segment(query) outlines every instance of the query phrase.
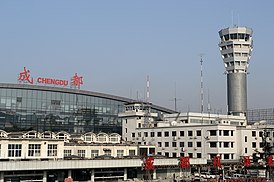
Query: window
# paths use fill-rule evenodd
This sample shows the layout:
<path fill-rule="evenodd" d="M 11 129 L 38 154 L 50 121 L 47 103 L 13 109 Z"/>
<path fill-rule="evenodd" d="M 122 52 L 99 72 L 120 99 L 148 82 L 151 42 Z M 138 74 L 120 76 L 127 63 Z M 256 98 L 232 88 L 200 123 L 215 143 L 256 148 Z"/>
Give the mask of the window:
<path fill-rule="evenodd" d="M 219 136 L 222 136 L 222 130 L 219 130 Z"/>
<path fill-rule="evenodd" d="M 64 150 L 64 157 L 71 156 L 71 150 Z"/>
<path fill-rule="evenodd" d="M 229 146 L 229 142 L 224 142 L 224 148 L 228 148 Z"/>
<path fill-rule="evenodd" d="M 184 142 L 180 142 L 180 147 L 184 147 Z"/>
<path fill-rule="evenodd" d="M 189 158 L 193 158 L 193 153 L 188 153 L 189 157 Z"/>
<path fill-rule="evenodd" d="M 259 133 L 259 137 L 262 137 L 263 136 L 263 132 L 261 130 Z"/>
<path fill-rule="evenodd" d="M 233 136 L 233 129 L 231 132 L 231 136 Z"/>
<path fill-rule="evenodd" d="M 117 157 L 123 157 L 124 155 L 124 150 L 117 150 Z"/>
<path fill-rule="evenodd" d="M 169 157 L 169 153 L 167 152 L 165 152 L 165 156 L 168 157 Z"/>
<path fill-rule="evenodd" d="M 164 132 L 164 136 L 166 137 L 169 137 L 169 132 Z"/>
<path fill-rule="evenodd" d="M 93 158 L 99 155 L 99 150 L 91 150 L 91 158 Z"/>
<path fill-rule="evenodd" d="M 184 157 L 184 153 L 180 153 L 180 157 Z"/>
<path fill-rule="evenodd" d="M 196 136 L 201 136 L 201 130 L 197 130 L 196 132 Z"/>
<path fill-rule="evenodd" d="M 229 136 L 229 130 L 223 130 L 223 136 Z"/>
<path fill-rule="evenodd" d="M 157 137 L 161 137 L 162 135 L 162 133 L 161 132 L 157 132 Z"/>
<path fill-rule="evenodd" d="M 224 159 L 229 159 L 229 154 L 224 154 Z"/>
<path fill-rule="evenodd" d="M 50 156 L 57 156 L 57 144 L 48 144 L 48 148 L 47 155 Z"/>
<path fill-rule="evenodd" d="M 84 159 L 85 155 L 85 150 L 78 150 L 77 153 L 79 157 L 83 157 Z"/>
<path fill-rule="evenodd" d="M 177 143 L 176 142 L 172 142 L 172 147 L 177 147 Z"/>
<path fill-rule="evenodd" d="M 172 131 L 172 136 L 176 136 L 176 131 Z"/>
<path fill-rule="evenodd" d="M 256 148 L 256 142 L 252 142 L 252 148 Z"/>
<path fill-rule="evenodd" d="M 153 132 L 150 133 L 151 137 L 155 137 L 155 133 Z"/>
<path fill-rule="evenodd" d="M 217 142 L 210 142 L 210 148 L 216 148 L 217 146 Z"/>
<path fill-rule="evenodd" d="M 28 156 L 30 156 L 37 157 L 41 155 L 41 144 L 29 144 L 28 147 Z"/>
<path fill-rule="evenodd" d="M 192 131 L 188 131 L 188 136 L 193 136 L 193 132 Z"/>
<path fill-rule="evenodd" d="M 111 156 L 111 150 L 109 149 L 105 149 L 104 151 L 104 155 L 109 156 Z"/>
<path fill-rule="evenodd" d="M 202 154 L 201 153 L 197 153 L 197 158 L 202 158 Z"/>
<path fill-rule="evenodd" d="M 169 147 L 169 142 L 165 142 L 165 147 Z"/>
<path fill-rule="evenodd" d="M 129 150 L 129 155 L 132 156 L 136 155 L 135 152 L 135 150 Z"/>
<path fill-rule="evenodd" d="M 160 142 L 158 142 L 158 147 L 162 147 L 162 143 Z"/>
<path fill-rule="evenodd" d="M 132 133 L 132 138 L 135 138 L 135 133 Z"/>
<path fill-rule="evenodd" d="M 176 153 L 172 153 L 172 157 L 175 158 L 177 157 L 177 154 Z"/>
<path fill-rule="evenodd" d="M 247 148 L 245 148 L 245 153 L 247 153 Z"/>
<path fill-rule="evenodd" d="M 144 137 L 148 137 L 148 132 L 144 132 Z"/>
<path fill-rule="evenodd" d="M 201 147 L 201 142 L 197 142 L 196 145 L 197 143 L 197 147 Z"/>
<path fill-rule="evenodd" d="M 180 136 L 184 136 L 184 131 L 180 131 Z"/>
<path fill-rule="evenodd" d="M 211 130 L 209 131 L 210 135 L 211 136 L 216 136 L 217 134 L 216 130 Z"/>
<path fill-rule="evenodd" d="M 21 146 L 21 144 L 8 144 L 8 157 L 21 157 L 22 144 Z"/>
<path fill-rule="evenodd" d="M 231 148 L 233 148 L 233 142 L 231 142 Z"/>
<path fill-rule="evenodd" d="M 245 136 L 245 142 L 247 142 L 247 136 Z"/>
<path fill-rule="evenodd" d="M 192 142 L 188 142 L 188 147 L 193 147 L 193 143 Z"/>

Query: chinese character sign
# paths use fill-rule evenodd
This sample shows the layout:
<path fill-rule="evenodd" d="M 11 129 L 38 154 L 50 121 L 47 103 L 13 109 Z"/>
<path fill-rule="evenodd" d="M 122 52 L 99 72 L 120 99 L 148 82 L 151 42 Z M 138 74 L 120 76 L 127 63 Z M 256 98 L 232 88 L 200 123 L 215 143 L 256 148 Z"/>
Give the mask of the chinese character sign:
<path fill-rule="evenodd" d="M 273 164 L 273 156 L 271 155 L 270 154 L 267 158 L 267 163 L 270 168 Z"/>
<path fill-rule="evenodd" d="M 144 164 L 144 170 L 154 170 L 154 165 L 153 167 L 154 162 L 154 158 L 153 157 L 149 157 L 145 159 Z"/>
<path fill-rule="evenodd" d="M 188 157 L 180 157 L 180 166 L 182 169 L 186 169 L 190 167 L 190 160 L 189 162 L 190 158 Z"/>
<path fill-rule="evenodd" d="M 250 160 L 249 156 L 244 156 L 244 165 L 245 167 L 249 167 L 250 165 Z"/>
<path fill-rule="evenodd" d="M 73 86 L 79 89 L 80 89 L 80 87 L 83 83 L 83 77 L 82 76 L 78 76 L 76 72 L 75 74 L 71 79 L 71 86 Z"/>
<path fill-rule="evenodd" d="M 221 167 L 221 165 L 220 156 L 214 156 L 213 161 L 214 168 L 215 167 Z"/>
<path fill-rule="evenodd" d="M 23 82 L 27 82 L 31 84 L 33 84 L 33 78 L 30 78 L 30 70 L 27 70 L 25 66 L 24 69 L 24 71 L 22 72 L 20 72 L 18 79 L 18 81 Z"/>

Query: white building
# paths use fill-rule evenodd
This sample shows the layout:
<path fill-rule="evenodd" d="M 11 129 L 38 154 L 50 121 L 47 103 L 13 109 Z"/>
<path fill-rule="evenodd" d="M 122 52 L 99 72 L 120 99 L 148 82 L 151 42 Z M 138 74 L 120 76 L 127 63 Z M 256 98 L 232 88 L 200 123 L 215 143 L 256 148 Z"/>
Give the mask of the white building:
<path fill-rule="evenodd" d="M 126 111 L 119 114 L 119 117 L 123 118 L 122 129 L 122 138 L 126 141 L 133 141 L 138 144 L 143 145 L 155 145 L 157 154 L 169 157 L 190 156 L 190 158 L 200 158 L 207 159 L 209 163 L 216 154 L 221 156 L 222 163 L 235 163 L 240 162 L 243 156 L 251 156 L 260 154 L 263 150 L 262 136 L 264 132 L 268 134 L 267 141 L 268 145 L 274 146 L 272 141 L 274 134 L 273 130 L 274 126 L 267 125 L 263 122 L 252 125 L 247 125 L 247 121 L 245 116 L 241 116 L 225 115 L 205 113 L 178 113 L 159 116 L 155 113 L 150 113 L 148 105 L 144 103 L 131 103 L 126 106 Z"/>

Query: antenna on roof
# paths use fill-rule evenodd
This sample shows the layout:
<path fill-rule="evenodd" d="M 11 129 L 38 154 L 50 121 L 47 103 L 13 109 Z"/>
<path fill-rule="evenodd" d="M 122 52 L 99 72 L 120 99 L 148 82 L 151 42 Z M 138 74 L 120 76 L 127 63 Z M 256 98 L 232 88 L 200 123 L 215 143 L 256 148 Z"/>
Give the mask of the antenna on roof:
<path fill-rule="evenodd" d="M 149 79 L 149 76 L 147 75 L 146 89 L 146 101 L 148 104 L 150 95 L 149 89 L 150 85 Z"/>
<path fill-rule="evenodd" d="M 200 83 L 201 81 L 200 87 L 201 85 L 200 91 L 201 97 L 200 95 L 201 99 L 201 112 L 202 114 L 204 110 L 203 107 L 204 109 L 203 102 L 204 102 L 203 99 L 204 95 L 203 97 L 203 68 L 202 70 L 203 66 L 203 58 L 204 54 L 202 53 L 199 54 L 200 58 Z"/>

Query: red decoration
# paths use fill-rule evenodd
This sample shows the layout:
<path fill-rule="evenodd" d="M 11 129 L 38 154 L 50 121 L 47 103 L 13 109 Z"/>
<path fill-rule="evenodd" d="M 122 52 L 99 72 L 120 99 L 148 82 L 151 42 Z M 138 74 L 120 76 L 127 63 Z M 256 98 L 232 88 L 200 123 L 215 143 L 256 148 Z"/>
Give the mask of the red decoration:
<path fill-rule="evenodd" d="M 189 168 L 190 166 L 190 164 L 189 159 L 191 158 L 187 157 L 180 157 L 180 167 L 183 169 Z"/>
<path fill-rule="evenodd" d="M 250 160 L 249 156 L 244 156 L 243 160 L 244 158 L 244 165 L 245 167 L 249 167 L 250 165 Z"/>
<path fill-rule="evenodd" d="M 144 170 L 154 170 L 154 165 L 153 167 L 154 162 L 154 158 L 152 157 L 147 157 L 144 164 Z"/>
<path fill-rule="evenodd" d="M 215 167 L 221 167 L 221 165 L 220 156 L 214 156 L 213 161 L 214 168 Z"/>
<path fill-rule="evenodd" d="M 273 164 L 273 156 L 271 155 L 270 154 L 267 158 L 267 162 L 269 167 L 271 167 Z"/>

